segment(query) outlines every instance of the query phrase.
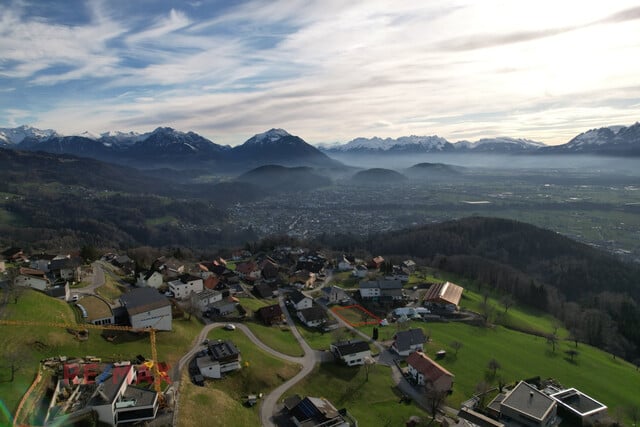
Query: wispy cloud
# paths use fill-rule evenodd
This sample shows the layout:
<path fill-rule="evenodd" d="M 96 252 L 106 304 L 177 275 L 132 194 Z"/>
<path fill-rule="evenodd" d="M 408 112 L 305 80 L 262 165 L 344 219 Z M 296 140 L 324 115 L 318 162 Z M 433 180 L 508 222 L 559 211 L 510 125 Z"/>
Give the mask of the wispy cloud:
<path fill-rule="evenodd" d="M 34 16 L 31 9 L 18 2 L 0 6 L 0 87 L 0 109 L 4 114 L 21 99 L 37 124 L 69 132 L 121 129 L 147 130 L 162 124 L 197 131 L 219 142 L 237 144 L 253 134 L 278 125 L 315 142 L 346 140 L 358 136 L 399 136 L 405 134 L 439 134 L 452 139 L 500 134 L 541 139 L 546 142 L 564 142 L 567 134 L 583 129 L 586 121 L 623 123 L 640 114 L 635 86 L 640 70 L 640 36 L 632 22 L 640 18 L 640 8 L 628 1 L 612 4 L 546 0 L 503 3 L 492 0 L 436 0 L 427 2 L 274 0 L 214 5 L 208 2 L 152 2 L 143 7 L 137 2 L 82 1 L 82 12 L 69 9 L 74 19 Z"/>

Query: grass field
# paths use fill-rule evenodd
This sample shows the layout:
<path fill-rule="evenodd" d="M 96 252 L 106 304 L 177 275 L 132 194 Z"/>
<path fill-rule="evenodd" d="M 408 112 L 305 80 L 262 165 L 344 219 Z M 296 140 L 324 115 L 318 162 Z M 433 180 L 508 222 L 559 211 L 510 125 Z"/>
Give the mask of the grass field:
<path fill-rule="evenodd" d="M 258 338 L 268 346 L 282 353 L 292 356 L 301 356 L 304 354 L 300 346 L 287 325 L 281 325 L 267 326 L 257 322 L 252 321 L 248 321 L 244 323 Z"/>
<path fill-rule="evenodd" d="M 640 375 L 631 364 L 620 360 L 614 360 L 611 355 L 581 343 L 576 350 L 579 352 L 573 363 L 564 351 L 575 348 L 573 342 L 561 341 L 556 347 L 555 354 L 545 339 L 507 329 L 499 326 L 492 328 L 480 328 L 458 323 L 435 323 L 427 325 L 415 322 L 414 327 L 422 327 L 432 340 L 425 348 L 425 352 L 434 358 L 437 351 L 443 349 L 447 351 L 447 357 L 439 362 L 455 375 L 454 392 L 449 401 L 455 407 L 474 393 L 476 385 L 481 381 L 486 381 L 496 384 L 500 377 L 504 383 L 512 383 L 518 380 L 538 376 L 542 378 L 554 378 L 566 387 L 575 387 L 612 408 L 635 405 L 640 407 L 640 395 L 638 391 Z M 501 367 L 493 378 L 486 367 L 491 358 L 496 358 Z M 462 342 L 463 346 L 455 357 L 455 351 L 450 344 L 454 341 Z"/>
<path fill-rule="evenodd" d="M 209 380 L 204 387 L 199 387 L 192 384 L 187 375 L 183 375 L 181 384 L 180 417 L 178 421 L 178 426 L 201 426 L 224 427 L 247 426 L 259 425 L 259 405 L 250 408 L 243 405 L 242 396 L 253 393 L 266 393 L 279 385 L 299 372 L 300 366 L 277 359 L 255 347 L 244 334 L 238 331 L 229 331 L 217 329 L 209 334 L 208 339 L 213 340 L 220 339 L 224 340 L 229 339 L 238 347 L 242 356 L 242 369 L 228 374 L 220 380 Z M 215 416 L 202 416 L 211 412 L 211 408 L 215 408 Z"/>
<path fill-rule="evenodd" d="M 0 326 L 0 341 L 5 344 L 0 349 L 0 359 L 6 361 L 14 358 L 16 353 L 20 356 L 18 364 L 20 368 L 16 373 L 14 382 L 8 382 L 11 373 L 5 364 L 0 365 L 0 395 L 9 412 L 13 413 L 18 402 L 35 377 L 39 360 L 49 357 L 61 355 L 76 356 L 94 355 L 109 360 L 130 360 L 140 353 L 147 358 L 151 357 L 148 334 L 120 333 L 114 342 L 108 342 L 100 335 L 99 331 L 91 330 L 87 341 L 79 342 L 63 328 L 43 326 Z M 28 320 L 40 322 L 60 322 L 75 323 L 75 315 L 70 305 L 60 300 L 54 299 L 38 292 L 29 290 L 19 300 L 17 305 L 11 304 L 6 306 L 6 319 Z M 190 321 L 180 319 L 173 321 L 173 332 L 157 332 L 157 349 L 160 360 L 166 362 L 171 366 L 175 365 L 179 359 L 190 347 L 202 326 L 195 318 Z M 0 425 L 6 422 L 0 413 Z"/>
<path fill-rule="evenodd" d="M 292 389 L 285 393 L 285 397 L 298 394 L 302 397 L 306 396 L 323 397 L 329 399 L 338 409 L 345 408 L 357 419 L 359 426 L 403 426 L 411 415 L 416 415 L 424 419 L 430 417 L 414 404 L 399 403 L 400 395 L 396 390 L 389 367 L 377 365 L 371 368 L 367 377 L 365 367 L 348 367 L 330 363 L 317 366 L 313 373 Z"/>
<path fill-rule="evenodd" d="M 119 298 L 124 292 L 124 288 L 120 285 L 117 282 L 110 274 L 105 274 L 105 283 L 101 286 L 96 289 L 96 293 L 97 293 L 104 298 L 113 302 Z"/>
<path fill-rule="evenodd" d="M 343 320 L 353 327 L 368 325 L 379 325 L 380 319 L 359 305 L 354 305 L 350 306 L 344 307 L 335 306 L 330 309 Z"/>

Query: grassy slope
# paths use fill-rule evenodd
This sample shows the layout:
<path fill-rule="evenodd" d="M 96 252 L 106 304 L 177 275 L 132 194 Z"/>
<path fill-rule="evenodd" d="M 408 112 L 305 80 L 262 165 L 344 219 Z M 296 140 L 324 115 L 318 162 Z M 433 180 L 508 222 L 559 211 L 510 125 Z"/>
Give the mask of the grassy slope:
<path fill-rule="evenodd" d="M 380 365 L 373 367 L 369 373 L 369 378 L 367 382 L 364 367 L 349 367 L 333 364 L 322 364 L 315 368 L 314 372 L 295 387 L 285 393 L 285 397 L 295 394 L 306 396 L 324 397 L 330 400 L 338 409 L 345 408 L 355 417 L 361 426 L 399 426 L 404 424 L 410 416 L 416 415 L 422 418 L 428 417 L 423 410 L 412 404 L 399 403 L 400 394 L 397 393 L 391 377 L 390 368 Z"/>
<path fill-rule="evenodd" d="M 242 396 L 251 393 L 266 393 L 295 375 L 300 370 L 300 366 L 277 359 L 255 347 L 244 334 L 238 331 L 229 331 L 217 329 L 208 334 L 209 339 L 230 339 L 240 350 L 242 357 L 242 370 L 227 374 L 223 379 L 208 381 L 205 387 L 199 387 L 192 384 L 187 375 L 183 375 L 183 380 L 181 384 L 180 415 L 177 426 L 202 426 L 223 427 L 248 426 L 259 425 L 259 409 L 258 405 L 251 408 L 243 407 Z M 216 407 L 216 416 L 201 416 L 209 411 L 211 407 Z"/>
<path fill-rule="evenodd" d="M 151 355 L 148 334 L 140 334 L 122 333 L 112 344 L 101 337 L 99 331 L 90 330 L 89 340 L 82 342 L 75 340 L 65 329 L 54 327 L 14 327 L 0 326 L 0 341 L 7 344 L 0 347 L 0 359 L 5 360 L 9 353 L 16 349 L 25 355 L 21 369 L 17 372 L 15 381 L 11 383 L 2 381 L 8 380 L 10 372 L 5 366 L 0 365 L 0 397 L 12 414 L 18 402 L 34 378 L 39 359 L 60 355 L 76 356 L 95 355 L 104 359 L 121 360 L 133 359 L 138 353 L 150 359 Z M 11 319 L 30 320 L 40 322 L 75 322 L 75 316 L 70 304 L 51 298 L 35 291 L 27 291 L 16 305 L 8 304 L 5 318 Z M 179 359 L 190 347 L 194 339 L 203 326 L 194 319 L 190 321 L 184 320 L 174 320 L 172 332 L 158 332 L 157 337 L 157 347 L 160 360 L 166 362 L 171 366 L 175 365 Z M 0 424 L 5 421 L 0 417 Z"/>

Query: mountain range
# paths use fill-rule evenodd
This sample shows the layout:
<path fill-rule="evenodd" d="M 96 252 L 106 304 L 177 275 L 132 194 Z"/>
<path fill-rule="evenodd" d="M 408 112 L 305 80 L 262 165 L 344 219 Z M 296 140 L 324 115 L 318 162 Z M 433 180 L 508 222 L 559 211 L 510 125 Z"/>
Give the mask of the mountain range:
<path fill-rule="evenodd" d="M 193 132 L 183 132 L 167 127 L 160 127 L 149 133 L 123 132 L 108 132 L 97 135 L 86 132 L 79 135 L 64 136 L 52 129 L 42 130 L 24 125 L 16 128 L 0 128 L 0 147 L 81 156 L 105 161 L 152 168 L 160 166 L 183 166 L 197 164 L 214 165 L 220 170 L 250 169 L 268 164 L 333 168 L 344 166 L 328 156 L 332 154 L 368 154 L 373 155 L 433 153 L 554 154 L 592 154 L 622 156 L 640 156 L 640 122 L 628 127 L 616 126 L 593 129 L 578 135 L 564 145 L 550 146 L 536 141 L 506 137 L 487 138 L 472 142 L 466 141 L 450 142 L 440 136 L 407 136 L 396 138 L 357 138 L 343 145 L 315 147 L 282 129 L 274 129 L 255 135 L 240 145 L 233 147 L 217 144 Z"/>

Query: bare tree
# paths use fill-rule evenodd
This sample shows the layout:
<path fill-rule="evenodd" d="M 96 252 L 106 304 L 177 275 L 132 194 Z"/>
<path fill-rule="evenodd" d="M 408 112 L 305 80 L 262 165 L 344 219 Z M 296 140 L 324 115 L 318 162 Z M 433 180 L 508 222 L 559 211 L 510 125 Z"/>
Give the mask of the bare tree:
<path fill-rule="evenodd" d="M 450 343 L 450 346 L 453 350 L 454 348 L 455 353 L 454 353 L 456 357 L 459 350 L 460 349 L 463 347 L 463 343 L 459 341 L 455 340 Z"/>
<path fill-rule="evenodd" d="M 494 358 L 493 358 L 488 362 L 487 366 L 488 368 L 491 372 L 493 377 L 495 377 L 497 370 L 501 368 L 501 366 L 499 362 Z"/>
<path fill-rule="evenodd" d="M 432 422 L 436 418 L 438 410 L 445 404 L 446 399 L 448 395 L 448 391 L 438 390 L 432 387 L 428 383 L 425 395 L 428 408 L 432 416 Z"/>
<path fill-rule="evenodd" d="M 546 336 L 546 339 L 548 344 L 552 345 L 552 352 L 555 353 L 556 346 L 558 342 L 558 338 L 556 334 L 555 333 L 551 333 Z"/>
<path fill-rule="evenodd" d="M 485 404 L 486 394 L 490 389 L 490 384 L 485 381 L 480 381 L 480 382 L 476 384 L 475 390 L 479 399 L 478 406 L 481 408 L 483 408 Z"/>
<path fill-rule="evenodd" d="M 189 297 L 184 303 L 182 309 L 183 307 L 184 312 L 188 314 L 188 316 L 187 320 L 190 320 L 192 315 L 196 313 L 198 313 L 197 312 L 199 308 L 198 302 L 198 298 L 196 293 L 192 292 Z"/>
<path fill-rule="evenodd" d="M 515 300 L 514 299 L 511 295 L 507 294 L 502 297 L 500 301 L 501 301 L 501 303 L 504 307 L 504 311 L 505 315 L 507 313 L 509 308 L 510 308 L 515 304 Z"/>
<path fill-rule="evenodd" d="M 565 351 L 565 352 L 569 357 L 571 362 L 574 362 L 574 358 L 580 353 L 577 350 L 573 349 L 570 349 Z"/>

